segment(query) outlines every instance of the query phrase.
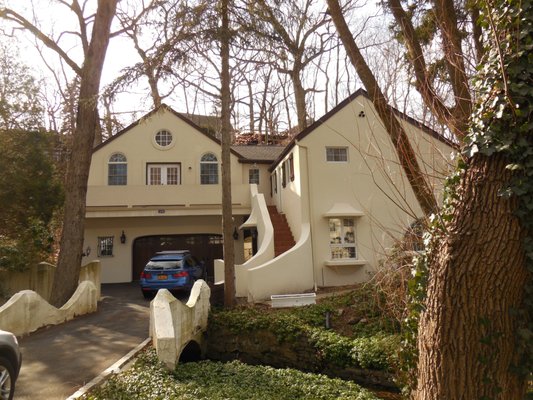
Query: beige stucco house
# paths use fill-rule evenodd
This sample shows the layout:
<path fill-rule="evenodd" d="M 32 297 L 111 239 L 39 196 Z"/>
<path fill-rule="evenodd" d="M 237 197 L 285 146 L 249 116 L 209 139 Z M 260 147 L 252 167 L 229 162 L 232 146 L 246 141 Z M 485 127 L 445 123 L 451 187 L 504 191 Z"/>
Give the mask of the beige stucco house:
<path fill-rule="evenodd" d="M 360 89 L 293 139 L 288 146 L 233 146 L 231 157 L 232 194 L 236 259 L 236 293 L 253 301 L 265 299 L 274 294 L 295 293 L 321 286 L 345 285 L 367 280 L 393 245 L 421 213 L 410 187 L 401 169 L 391 142 L 366 93 Z M 94 249 L 88 257 L 102 260 L 102 282 L 129 282 L 137 279 L 148 258 L 157 250 L 188 248 L 208 264 L 208 278 L 216 282 L 223 279 L 223 263 L 221 225 L 220 142 L 206 133 L 187 118 L 163 105 L 94 149 L 90 173 L 86 213 L 85 246 Z M 394 112 L 410 137 L 422 167 L 428 173 L 437 194 L 448 168 L 453 145 L 433 131 L 400 113 Z M 288 240 L 278 221 L 278 214 L 283 215 L 292 235 Z M 291 243 L 288 249 L 279 250 L 278 243 L 282 239 Z"/>

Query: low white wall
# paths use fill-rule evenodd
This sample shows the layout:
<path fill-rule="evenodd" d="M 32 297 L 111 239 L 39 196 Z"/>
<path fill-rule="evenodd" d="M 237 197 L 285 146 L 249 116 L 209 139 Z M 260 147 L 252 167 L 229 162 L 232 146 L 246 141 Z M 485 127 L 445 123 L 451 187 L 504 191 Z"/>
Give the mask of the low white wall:
<path fill-rule="evenodd" d="M 30 267 L 27 270 L 22 272 L 5 270 L 0 270 L 0 282 L 1 290 L 10 297 L 20 291 L 29 290 L 36 292 L 44 299 L 49 301 L 56 268 L 54 265 L 44 262 L 38 264 Z M 100 297 L 101 269 L 100 261 L 95 260 L 81 267 L 79 282 L 87 280 L 93 282 L 97 289 L 97 296 Z"/>
<path fill-rule="evenodd" d="M 203 333 L 207 328 L 208 317 L 210 308 L 210 288 L 204 280 L 197 280 L 193 287 L 188 302 L 184 304 L 173 296 L 167 289 L 160 289 L 150 305 L 150 334 L 159 359 L 170 369 L 174 369 L 184 348 L 190 341 L 196 341 L 200 347 L 203 340 Z"/>
<path fill-rule="evenodd" d="M 72 319 L 76 316 L 85 314 L 96 311 L 98 298 L 98 291 L 93 282 L 88 281 L 84 281 L 79 284 L 77 289 L 68 302 L 59 309 L 51 305 L 36 292 L 29 290 L 24 290 L 16 294 L 5 304 L 0 309 L 0 329 L 12 332 L 18 336 L 31 333 L 42 327 L 50 325 L 56 325 Z"/>
<path fill-rule="evenodd" d="M 47 297 L 45 298 L 39 293 L 30 289 L 20 291 L 12 296 L 0 309 L 0 329 L 12 332 L 16 335 L 23 335 L 28 334 L 42 327 L 50 325 L 56 325 L 72 319 L 76 316 L 94 312 L 97 308 L 97 302 L 100 298 L 101 292 L 100 278 L 101 274 L 100 262 L 96 260 L 86 265 L 81 267 L 79 285 L 75 292 L 67 302 L 59 309 L 48 303 L 49 296 L 55 270 L 53 265 L 42 263 L 36 269 L 32 269 L 26 272 L 26 278 L 21 278 L 20 274 L 16 274 L 14 279 L 18 282 L 29 281 L 40 275 L 44 280 L 38 285 Z"/>

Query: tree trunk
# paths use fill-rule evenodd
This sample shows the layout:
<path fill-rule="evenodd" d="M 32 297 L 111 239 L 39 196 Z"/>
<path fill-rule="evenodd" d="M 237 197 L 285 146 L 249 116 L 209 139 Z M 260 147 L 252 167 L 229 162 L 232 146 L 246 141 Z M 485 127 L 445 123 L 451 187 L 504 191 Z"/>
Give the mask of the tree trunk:
<path fill-rule="evenodd" d="M 87 187 L 87 183 L 94 140 L 98 122 L 97 103 L 102 69 L 109 40 L 111 22 L 115 14 L 118 0 L 99 0 L 95 18 L 91 42 L 81 73 L 80 91 L 76 121 L 76 126 L 73 136 L 73 146 L 66 179 L 66 192 L 64 209 L 64 223 L 60 245 L 60 252 L 51 295 L 51 303 L 56 306 L 62 306 L 74 292 L 78 284 L 82 254 Z"/>
<path fill-rule="evenodd" d="M 300 72 L 301 68 L 295 65 L 293 70 L 291 74 L 291 79 L 293 84 L 297 115 L 298 119 L 298 130 L 301 131 L 307 127 L 307 114 L 305 98 L 305 90 L 302 83 L 300 76 Z"/>
<path fill-rule="evenodd" d="M 229 45 L 230 41 L 229 22 L 229 0 L 221 0 L 221 15 L 222 19 L 221 32 L 221 106 L 222 132 L 222 207 L 224 247 L 224 264 L 225 268 L 224 273 L 224 303 L 226 307 L 232 307 L 235 303 L 236 288 L 235 287 L 235 265 L 234 242 L 232 234 L 233 228 L 231 187 L 231 169 L 230 156 L 231 134 L 230 103 L 231 99 L 230 86 L 229 59 Z"/>
<path fill-rule="evenodd" d="M 426 306 L 419 323 L 418 349 L 419 353 L 418 384 L 413 397 L 418 400 L 435 399 L 484 399 L 515 400 L 524 398 L 525 380 L 511 371 L 517 360 L 517 315 L 513 312 L 521 307 L 527 274 L 523 244 L 524 232 L 514 214 L 517 204 L 516 198 L 508 198 L 501 195 L 500 191 L 510 180 L 511 172 L 505 168 L 505 159 L 500 155 L 488 157 L 477 154 L 471 161 L 458 191 L 459 199 L 456 204 L 444 238 L 440 238 L 435 256 L 430 256 L 430 267 Z"/>

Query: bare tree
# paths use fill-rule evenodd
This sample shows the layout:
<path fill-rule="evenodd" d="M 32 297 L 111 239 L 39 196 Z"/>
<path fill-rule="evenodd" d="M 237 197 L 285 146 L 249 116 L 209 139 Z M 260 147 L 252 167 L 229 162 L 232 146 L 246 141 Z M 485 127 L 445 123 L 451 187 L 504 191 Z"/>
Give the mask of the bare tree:
<path fill-rule="evenodd" d="M 394 146 L 402 167 L 418 201 L 424 213 L 428 216 L 437 210 L 437 206 L 436 201 L 430 186 L 425 176 L 418 163 L 416 155 L 410 143 L 406 133 L 396 118 L 395 114 L 387 102 L 376 80 L 374 75 L 368 66 L 357 45 L 345 21 L 340 7 L 337 1 L 328 0 L 329 11 L 336 26 L 340 37 L 352 62 L 365 86 L 380 117 L 384 123 Z"/>
<path fill-rule="evenodd" d="M 326 28 L 329 18 L 314 0 L 293 0 L 285 2 L 272 2 L 268 0 L 258 0 L 256 1 L 245 1 L 247 8 L 250 12 L 248 21 L 242 21 L 247 29 L 260 37 L 263 51 L 268 54 L 268 58 L 279 73 L 289 76 L 291 80 L 298 119 L 298 125 L 301 130 L 308 125 L 309 112 L 306 105 L 306 95 L 317 90 L 315 85 L 305 89 L 303 74 L 307 67 L 316 59 L 331 49 L 331 35 Z"/>
<path fill-rule="evenodd" d="M 138 83 L 141 78 L 145 78 L 148 83 L 150 96 L 154 107 L 159 107 L 164 99 L 172 95 L 178 86 L 183 84 L 183 80 L 180 76 L 180 72 L 184 72 L 194 45 L 198 40 L 202 40 L 201 32 L 204 28 L 204 18 L 209 10 L 207 4 L 202 2 L 192 7 L 186 2 L 173 0 L 168 2 L 153 1 L 143 7 L 141 12 L 134 10 L 119 12 L 117 16 L 125 35 L 130 38 L 141 61 L 130 67 L 125 68 L 122 73 L 106 90 L 110 93 L 114 93 L 128 86 Z"/>
<path fill-rule="evenodd" d="M 221 20 L 220 37 L 221 71 L 221 108 L 222 130 L 222 206 L 223 222 L 224 248 L 224 265 L 225 269 L 224 274 L 224 302 L 226 307 L 230 307 L 234 306 L 236 293 L 235 282 L 235 266 L 234 243 L 232 233 L 233 228 L 231 186 L 231 164 L 230 160 L 231 130 L 231 91 L 230 76 L 230 45 L 231 37 L 229 17 L 229 7 L 230 0 L 221 0 L 220 7 Z"/>
<path fill-rule="evenodd" d="M 77 0 L 73 0 L 69 6 L 78 19 L 80 26 L 79 36 L 84 50 L 84 58 L 83 65 L 78 65 L 57 42 L 42 32 L 27 19 L 13 10 L 5 8 L 0 9 L 0 17 L 16 24 L 31 32 L 48 47 L 58 53 L 80 78 L 80 92 L 77 104 L 76 128 L 74 132 L 72 152 L 75 156 L 75 162 L 69 162 L 66 180 L 66 192 L 64 208 L 63 228 L 60 247 L 60 253 L 52 290 L 51 303 L 57 306 L 63 305 L 74 292 L 77 286 L 81 264 L 87 185 L 88 176 L 95 134 L 98 122 L 97 103 L 101 74 L 109 40 L 111 23 L 115 13 L 118 0 L 100 0 L 95 15 L 87 19 Z M 92 33 L 89 41 L 89 26 L 92 22 Z"/>

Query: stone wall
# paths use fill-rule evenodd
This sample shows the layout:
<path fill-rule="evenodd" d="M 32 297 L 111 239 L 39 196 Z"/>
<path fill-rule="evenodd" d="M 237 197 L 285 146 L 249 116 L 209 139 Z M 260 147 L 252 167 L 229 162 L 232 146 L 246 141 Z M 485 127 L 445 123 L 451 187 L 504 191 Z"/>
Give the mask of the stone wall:
<path fill-rule="evenodd" d="M 317 350 L 304 338 L 281 341 L 269 330 L 255 330 L 251 332 L 244 331 L 237 334 L 223 326 L 216 324 L 216 328 L 210 325 L 207 332 L 207 346 L 206 355 L 209 359 L 221 361 L 239 360 L 246 363 L 256 365 L 268 365 L 278 368 L 293 368 L 308 372 L 319 373 L 352 381 L 367 386 L 374 386 L 392 389 L 396 389 L 392 375 L 387 372 L 336 366 L 323 359 Z"/>

